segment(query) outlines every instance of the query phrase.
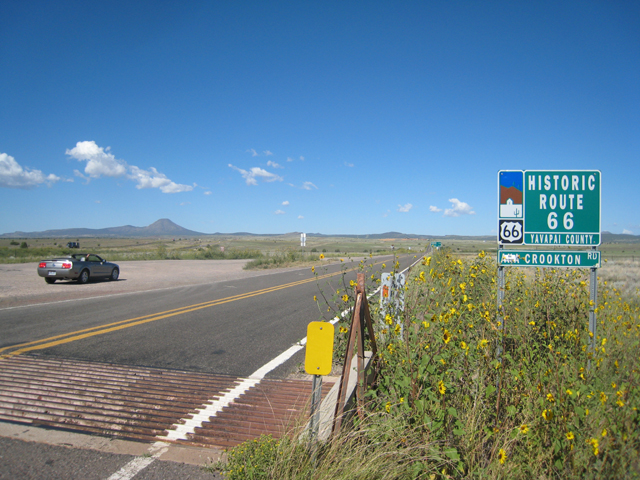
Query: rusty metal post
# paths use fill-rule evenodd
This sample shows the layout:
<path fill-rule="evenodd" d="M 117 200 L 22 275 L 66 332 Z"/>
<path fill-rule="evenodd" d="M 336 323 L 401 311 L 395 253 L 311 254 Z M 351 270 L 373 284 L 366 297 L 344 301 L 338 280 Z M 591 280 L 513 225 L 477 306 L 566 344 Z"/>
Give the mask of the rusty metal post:
<path fill-rule="evenodd" d="M 367 302 L 364 285 L 365 277 L 363 273 L 357 273 L 357 284 L 355 288 L 358 296 L 362 299 L 359 311 L 359 324 L 357 352 L 358 358 L 357 363 L 358 383 L 356 393 L 357 391 L 357 408 L 358 414 L 363 420 L 364 416 L 365 373 L 364 369 L 365 359 L 365 334 L 363 308 Z"/>
<path fill-rule="evenodd" d="M 338 394 L 338 398 L 335 412 L 333 430 L 334 433 L 340 430 L 342 420 L 342 416 L 344 412 L 346 392 L 346 388 L 349 379 L 351 358 L 352 358 L 354 351 L 354 344 L 356 341 L 357 325 L 360 321 L 360 317 L 359 313 L 361 302 L 361 295 L 357 295 L 356 304 L 353 312 L 345 357 L 345 361 L 342 372 Z"/>

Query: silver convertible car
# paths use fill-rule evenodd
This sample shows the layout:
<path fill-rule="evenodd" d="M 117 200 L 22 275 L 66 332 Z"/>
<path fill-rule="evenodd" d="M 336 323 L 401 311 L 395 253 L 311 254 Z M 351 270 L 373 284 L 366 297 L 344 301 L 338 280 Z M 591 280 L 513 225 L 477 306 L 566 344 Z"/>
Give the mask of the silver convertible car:
<path fill-rule="evenodd" d="M 118 265 L 113 263 L 108 262 L 97 255 L 85 253 L 83 254 L 78 254 L 41 261 L 38 266 L 38 274 L 45 279 L 47 283 L 51 284 L 58 280 L 76 280 L 80 283 L 85 284 L 91 279 L 98 278 L 106 278 L 114 281 L 118 279 L 120 270 Z"/>

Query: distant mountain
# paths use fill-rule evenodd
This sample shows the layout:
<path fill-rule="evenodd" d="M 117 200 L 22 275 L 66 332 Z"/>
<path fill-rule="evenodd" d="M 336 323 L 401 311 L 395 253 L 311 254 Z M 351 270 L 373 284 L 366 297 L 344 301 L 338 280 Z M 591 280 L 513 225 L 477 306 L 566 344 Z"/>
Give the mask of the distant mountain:
<path fill-rule="evenodd" d="M 118 227 L 113 227 L 101 229 L 75 228 L 68 229 L 50 230 L 39 232 L 23 232 L 19 231 L 11 233 L 7 233 L 0 236 L 4 238 L 46 238 L 113 237 L 144 237 L 167 236 L 187 237 L 190 236 L 203 236 L 207 234 L 186 229 L 176 224 L 168 219 L 161 219 L 148 226 L 144 227 L 137 227 L 129 225 Z"/>
<path fill-rule="evenodd" d="M 602 244 L 603 243 L 640 243 L 640 235 L 624 234 L 615 234 L 607 231 L 603 231 L 601 237 Z"/>
<path fill-rule="evenodd" d="M 2 234 L 0 238 L 64 238 L 97 237 L 154 237 L 167 236 L 176 237 L 207 236 L 223 236 L 227 237 L 250 236 L 262 237 L 299 236 L 301 232 L 291 232 L 283 234 L 256 234 L 247 232 L 225 233 L 218 232 L 213 234 L 198 232 L 186 229 L 167 219 L 161 219 L 148 226 L 144 227 L 136 227 L 130 225 L 100 229 L 76 228 L 69 229 L 49 230 L 38 232 L 24 232 L 20 231 Z M 455 235 L 427 235 L 407 234 L 399 232 L 384 232 L 386 233 L 360 235 L 307 233 L 307 237 L 335 237 L 369 239 L 381 240 L 402 239 L 437 240 L 465 240 L 497 242 L 496 235 L 469 236 Z M 640 235 L 622 234 L 616 234 L 606 231 L 602 231 L 602 243 L 640 243 Z"/>

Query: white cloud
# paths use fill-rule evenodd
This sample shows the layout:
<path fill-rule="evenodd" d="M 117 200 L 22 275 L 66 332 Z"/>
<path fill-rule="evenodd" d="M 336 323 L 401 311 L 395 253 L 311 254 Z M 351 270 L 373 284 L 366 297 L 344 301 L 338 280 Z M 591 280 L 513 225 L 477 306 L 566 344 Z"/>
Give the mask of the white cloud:
<path fill-rule="evenodd" d="M 267 163 L 267 165 L 272 167 L 275 168 L 284 168 L 284 167 L 275 162 L 269 160 Z"/>
<path fill-rule="evenodd" d="M 293 158 L 289 157 L 287 157 L 287 162 L 293 162 L 294 160 Z"/>
<path fill-rule="evenodd" d="M 274 214 L 279 215 L 285 214 L 285 212 L 281 210 L 276 210 L 274 213 Z"/>
<path fill-rule="evenodd" d="M 204 195 L 210 195 L 213 193 L 210 191 L 206 191 L 205 190 Z"/>
<path fill-rule="evenodd" d="M 186 206 L 191 204 L 191 202 L 183 202 L 178 205 L 182 206 Z"/>
<path fill-rule="evenodd" d="M 262 152 L 266 155 L 264 156 L 271 156 L 274 154 L 271 151 L 267 150 Z"/>
<path fill-rule="evenodd" d="M 147 171 L 134 165 L 129 165 L 123 160 L 116 159 L 114 155 L 109 153 L 110 147 L 104 148 L 100 147 L 93 141 L 78 142 L 73 149 L 67 149 L 65 153 L 79 161 L 87 161 L 84 171 L 84 174 L 78 170 L 74 170 L 75 175 L 88 181 L 92 178 L 109 177 L 125 177 L 138 183 L 135 187 L 139 189 L 158 188 L 164 193 L 179 193 L 193 190 L 194 186 L 177 184 L 169 179 L 162 173 L 158 172 L 156 168 L 152 167 Z"/>
<path fill-rule="evenodd" d="M 159 188 L 164 193 L 178 193 L 194 190 L 193 186 L 177 184 L 169 179 L 163 174 L 159 172 L 153 166 L 148 170 L 144 170 L 132 165 L 130 168 L 131 174 L 127 177 L 137 182 L 136 188 L 140 189 L 151 188 Z"/>
<path fill-rule="evenodd" d="M 282 205 L 286 206 L 290 205 L 290 202 L 288 201 L 284 201 L 283 200 Z"/>
<path fill-rule="evenodd" d="M 398 205 L 398 212 L 409 212 L 413 206 L 411 203 L 408 203 L 403 206 L 402 205 Z"/>
<path fill-rule="evenodd" d="M 303 160 L 304 162 L 305 158 L 304 156 L 300 156 L 299 158 L 302 162 Z"/>
<path fill-rule="evenodd" d="M 625 229 L 623 229 L 622 233 L 624 234 L 633 235 L 633 232 L 629 230 Z"/>
<path fill-rule="evenodd" d="M 301 215 L 300 215 L 296 218 L 300 219 L 304 219 L 305 218 Z"/>
<path fill-rule="evenodd" d="M 228 164 L 229 167 L 239 172 L 245 180 L 247 185 L 257 185 L 257 178 L 262 178 L 263 181 L 269 182 L 278 181 L 282 181 L 283 178 L 258 167 L 253 167 L 248 171 L 237 167 L 231 164 Z"/>
<path fill-rule="evenodd" d="M 443 210 L 435 206 L 430 206 L 429 209 L 432 212 L 440 212 Z"/>
<path fill-rule="evenodd" d="M 15 161 L 15 158 L 5 153 L 0 153 L 0 187 L 13 188 L 19 188 L 24 189 L 31 188 L 44 183 L 50 185 L 62 179 L 54 174 L 45 175 L 42 171 L 35 169 L 24 168 Z"/>
<path fill-rule="evenodd" d="M 455 198 L 452 198 L 447 201 L 451 202 L 453 208 L 445 209 L 444 216 L 453 217 L 457 217 L 463 215 L 474 215 L 476 211 L 473 211 L 471 206 L 464 202 L 462 202 Z"/>
<path fill-rule="evenodd" d="M 246 151 L 252 153 L 252 155 L 253 157 L 258 156 L 260 155 L 256 152 L 256 150 L 254 149 L 250 149 Z"/>
<path fill-rule="evenodd" d="M 349 163 L 345 161 L 344 164 L 345 166 L 350 167 L 354 167 L 354 164 L 350 163 Z"/>
<path fill-rule="evenodd" d="M 101 201 L 99 200 L 97 200 L 93 203 L 100 204 L 101 204 Z"/>
<path fill-rule="evenodd" d="M 108 152 L 110 148 L 104 149 L 100 147 L 93 141 L 85 141 L 77 143 L 73 149 L 67 149 L 65 153 L 79 161 L 87 161 L 84 173 L 93 178 L 98 178 L 102 176 L 115 177 L 119 177 L 124 176 L 127 172 L 128 166 L 126 162 L 116 159 L 114 155 Z"/>
<path fill-rule="evenodd" d="M 306 190 L 310 190 L 317 189 L 319 188 L 312 183 L 312 182 L 307 181 L 305 182 L 304 182 L 301 188 Z"/>

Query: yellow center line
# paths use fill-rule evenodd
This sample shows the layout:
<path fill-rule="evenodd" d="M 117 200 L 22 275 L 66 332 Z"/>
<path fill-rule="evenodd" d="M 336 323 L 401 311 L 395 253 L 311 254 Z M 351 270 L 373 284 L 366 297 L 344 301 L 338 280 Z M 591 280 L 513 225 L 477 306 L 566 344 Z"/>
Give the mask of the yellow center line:
<path fill-rule="evenodd" d="M 337 272 L 316 276 L 309 279 L 301 280 L 277 286 L 215 300 L 133 318 L 63 334 L 25 343 L 0 348 L 0 352 L 12 349 L 18 349 L 1 355 L 0 358 L 7 358 L 31 351 L 44 349 L 99 335 L 116 331 L 151 322 L 223 304 L 285 289 L 342 274 L 342 270 Z"/>

